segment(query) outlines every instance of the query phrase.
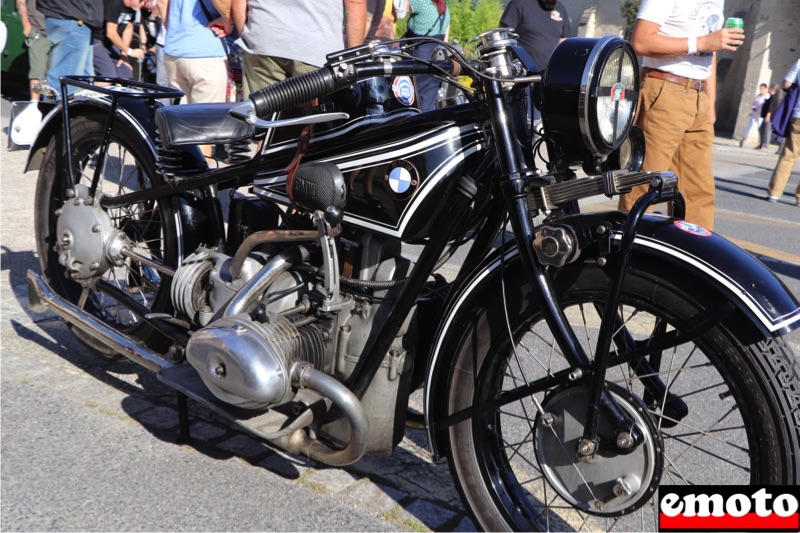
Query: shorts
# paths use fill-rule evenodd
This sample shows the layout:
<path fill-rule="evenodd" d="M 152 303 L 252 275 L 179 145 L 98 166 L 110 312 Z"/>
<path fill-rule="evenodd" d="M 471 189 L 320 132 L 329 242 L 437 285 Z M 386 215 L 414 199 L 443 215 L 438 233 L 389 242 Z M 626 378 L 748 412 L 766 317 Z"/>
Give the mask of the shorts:
<path fill-rule="evenodd" d="M 133 69 L 124 63 L 117 66 L 121 56 L 114 50 L 110 50 L 104 46 L 101 42 L 97 42 L 92 46 L 93 52 L 94 70 L 94 74 L 99 77 L 110 77 L 130 79 L 133 77 Z"/>
<path fill-rule="evenodd" d="M 227 57 L 195 58 L 180 58 L 164 53 L 164 63 L 170 87 L 177 88 L 185 92 L 181 103 L 226 102 L 228 80 Z"/>
<path fill-rule="evenodd" d="M 243 56 L 242 72 L 243 76 L 243 91 L 245 96 L 255 91 L 282 81 L 287 78 L 316 70 L 318 67 L 296 60 L 246 53 Z"/>
<path fill-rule="evenodd" d="M 37 32 L 36 28 L 31 28 L 29 35 L 24 41 L 28 49 L 29 66 L 29 71 L 28 78 L 34 80 L 45 80 L 49 65 L 50 50 L 52 43 L 43 35 Z"/>

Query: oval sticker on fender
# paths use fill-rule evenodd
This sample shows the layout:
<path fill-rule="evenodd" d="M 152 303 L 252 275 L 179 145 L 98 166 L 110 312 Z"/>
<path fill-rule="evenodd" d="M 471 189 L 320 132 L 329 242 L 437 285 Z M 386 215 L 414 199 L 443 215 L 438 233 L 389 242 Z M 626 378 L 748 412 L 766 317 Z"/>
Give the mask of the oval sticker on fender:
<path fill-rule="evenodd" d="M 683 220 L 677 220 L 673 222 L 674 226 L 683 231 L 695 235 L 705 237 L 711 236 L 712 232 L 698 225 L 687 222 Z"/>

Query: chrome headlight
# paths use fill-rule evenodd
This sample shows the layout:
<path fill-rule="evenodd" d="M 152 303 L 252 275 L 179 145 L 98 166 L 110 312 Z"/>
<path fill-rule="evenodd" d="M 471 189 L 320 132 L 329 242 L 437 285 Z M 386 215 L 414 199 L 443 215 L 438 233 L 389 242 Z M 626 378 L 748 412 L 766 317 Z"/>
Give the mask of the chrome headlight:
<path fill-rule="evenodd" d="M 541 110 L 545 133 L 561 151 L 561 156 L 573 161 L 601 160 L 620 147 L 630 130 L 634 119 L 639 91 L 639 71 L 637 59 L 631 45 L 619 37 L 607 36 L 600 39 L 577 38 L 564 40 L 554 51 L 549 61 L 543 80 Z"/>

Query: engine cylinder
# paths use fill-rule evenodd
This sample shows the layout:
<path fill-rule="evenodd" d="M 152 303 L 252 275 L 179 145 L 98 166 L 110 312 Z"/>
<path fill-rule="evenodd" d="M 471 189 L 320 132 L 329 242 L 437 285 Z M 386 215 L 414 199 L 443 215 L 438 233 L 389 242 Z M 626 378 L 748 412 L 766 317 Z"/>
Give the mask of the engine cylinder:
<path fill-rule="evenodd" d="M 244 408 L 265 409 L 286 403 L 293 398 L 290 372 L 292 364 L 300 361 L 307 362 L 321 370 L 324 366 L 324 346 L 321 332 L 313 326 L 297 328 L 284 318 L 271 314 L 268 324 L 253 321 L 246 313 L 220 319 L 193 334 L 186 348 L 187 359 L 198 372 L 204 382 L 215 396 L 225 402 Z"/>

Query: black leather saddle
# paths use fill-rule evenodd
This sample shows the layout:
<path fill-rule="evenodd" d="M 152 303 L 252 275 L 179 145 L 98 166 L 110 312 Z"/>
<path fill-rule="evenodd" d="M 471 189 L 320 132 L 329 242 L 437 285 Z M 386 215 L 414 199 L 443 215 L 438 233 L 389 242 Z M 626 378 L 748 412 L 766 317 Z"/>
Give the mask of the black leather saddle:
<path fill-rule="evenodd" d="M 160 134 L 162 146 L 167 149 L 200 144 L 227 144 L 251 138 L 255 133 L 255 128 L 243 121 L 230 116 L 229 110 L 236 103 L 203 103 L 199 104 L 184 104 L 167 106 L 157 109 L 155 117 L 157 126 Z"/>

